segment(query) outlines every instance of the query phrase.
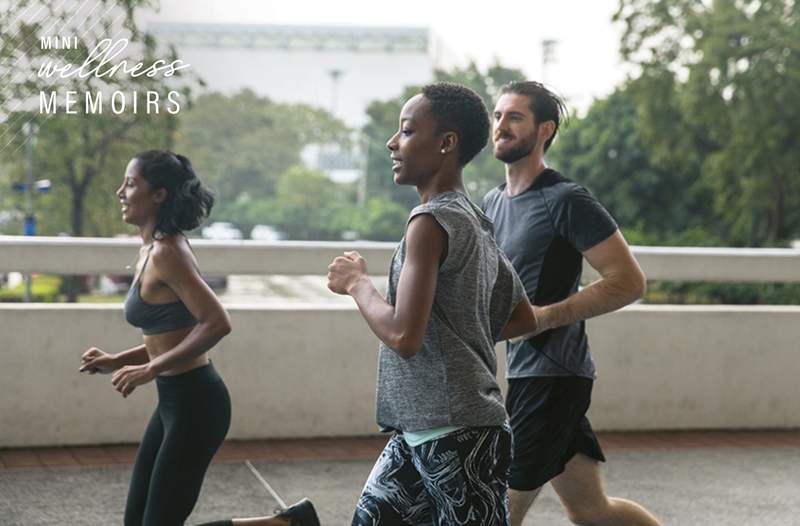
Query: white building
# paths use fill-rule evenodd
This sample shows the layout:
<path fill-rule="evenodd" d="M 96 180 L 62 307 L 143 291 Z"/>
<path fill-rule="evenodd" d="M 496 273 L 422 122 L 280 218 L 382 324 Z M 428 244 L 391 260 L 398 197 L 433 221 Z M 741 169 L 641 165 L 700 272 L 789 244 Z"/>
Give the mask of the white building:
<path fill-rule="evenodd" d="M 365 108 L 372 101 L 396 97 L 408 85 L 427 83 L 432 80 L 434 68 L 444 65 L 448 55 L 444 47 L 429 29 L 417 27 L 345 27 L 174 23 L 150 22 L 147 28 L 162 43 L 175 44 L 180 59 L 191 64 L 193 70 L 207 83 L 208 89 L 231 94 L 245 87 L 279 102 L 303 103 L 328 109 L 350 126 L 357 127 L 366 122 Z"/>

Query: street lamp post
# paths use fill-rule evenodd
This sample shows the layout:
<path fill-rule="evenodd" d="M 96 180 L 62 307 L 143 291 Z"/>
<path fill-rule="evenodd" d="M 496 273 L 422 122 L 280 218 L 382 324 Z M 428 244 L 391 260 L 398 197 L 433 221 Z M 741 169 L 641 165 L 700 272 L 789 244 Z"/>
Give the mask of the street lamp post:
<path fill-rule="evenodd" d="M 29 121 L 24 124 L 24 131 L 27 137 L 27 180 L 26 205 L 26 213 L 24 223 L 24 235 L 29 236 L 34 236 L 36 228 L 35 217 L 33 214 L 33 184 L 34 180 L 33 159 L 33 153 L 36 127 L 34 123 Z M 25 302 L 30 302 L 32 298 L 32 277 L 30 273 L 25 273 Z"/>
<path fill-rule="evenodd" d="M 549 65 L 556 63 L 556 49 L 558 44 L 558 40 L 550 38 L 541 40 L 542 52 L 542 83 L 546 84 L 550 82 L 549 73 Z"/>
<path fill-rule="evenodd" d="M 338 95 L 338 85 L 340 77 L 344 74 L 343 70 L 334 68 L 336 69 L 330 69 L 328 72 L 332 82 L 331 107 L 331 113 L 335 116 L 337 111 Z"/>
<path fill-rule="evenodd" d="M 36 134 L 38 127 L 35 123 L 28 121 L 23 126 L 23 130 L 27 138 L 26 150 L 27 152 L 27 183 L 23 186 L 26 196 L 26 202 L 23 233 L 26 236 L 36 236 L 36 220 L 33 211 L 33 194 L 35 188 L 40 191 L 49 191 L 50 181 L 44 181 L 34 182 L 34 150 L 36 139 Z M 30 302 L 32 298 L 32 277 L 30 273 L 25 273 L 25 279 L 24 302 Z"/>

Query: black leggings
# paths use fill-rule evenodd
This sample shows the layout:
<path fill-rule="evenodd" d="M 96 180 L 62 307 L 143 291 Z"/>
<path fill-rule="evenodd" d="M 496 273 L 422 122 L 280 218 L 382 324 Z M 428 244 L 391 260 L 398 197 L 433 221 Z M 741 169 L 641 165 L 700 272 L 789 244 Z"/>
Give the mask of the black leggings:
<path fill-rule="evenodd" d="M 228 431 L 231 414 L 230 398 L 225 384 L 211 363 L 175 376 L 160 376 L 156 378 L 159 402 L 145 432 L 136 457 L 125 512 L 125 526 L 182 526 L 196 503 L 206 470 Z"/>

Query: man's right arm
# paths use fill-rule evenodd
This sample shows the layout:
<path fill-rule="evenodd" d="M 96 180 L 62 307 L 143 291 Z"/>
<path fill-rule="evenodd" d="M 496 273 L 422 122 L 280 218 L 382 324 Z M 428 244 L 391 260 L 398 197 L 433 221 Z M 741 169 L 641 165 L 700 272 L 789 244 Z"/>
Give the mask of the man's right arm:
<path fill-rule="evenodd" d="M 538 308 L 536 312 L 539 320 L 539 332 L 584 320 L 619 309 L 641 298 L 646 291 L 646 278 L 620 231 L 618 230 L 610 237 L 582 253 L 590 265 L 598 271 L 600 278 L 571 296 L 560 302 Z"/>

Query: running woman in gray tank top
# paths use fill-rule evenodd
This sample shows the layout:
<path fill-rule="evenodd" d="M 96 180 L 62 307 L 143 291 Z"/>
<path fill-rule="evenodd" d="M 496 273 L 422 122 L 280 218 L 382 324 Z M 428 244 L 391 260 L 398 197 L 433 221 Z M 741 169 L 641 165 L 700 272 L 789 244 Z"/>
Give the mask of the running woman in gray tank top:
<path fill-rule="evenodd" d="M 387 299 L 382 298 L 368 278 L 366 263 L 356 251 L 335 259 L 329 268 L 329 288 L 338 293 L 352 295 L 369 326 L 380 340 L 377 392 L 377 421 L 382 430 L 394 432 L 368 478 L 354 514 L 352 525 L 424 524 L 449 525 L 508 525 L 507 472 L 511 457 L 511 437 L 496 376 L 495 341 L 536 329 L 536 320 L 521 283 L 510 263 L 495 245 L 491 221 L 467 198 L 462 179 L 462 168 L 487 144 L 489 125 L 488 114 L 479 96 L 463 86 L 441 83 L 425 87 L 402 107 L 398 131 L 386 143 L 393 161 L 394 183 L 416 186 L 422 203 L 411 211 L 404 235 L 392 258 Z"/>

